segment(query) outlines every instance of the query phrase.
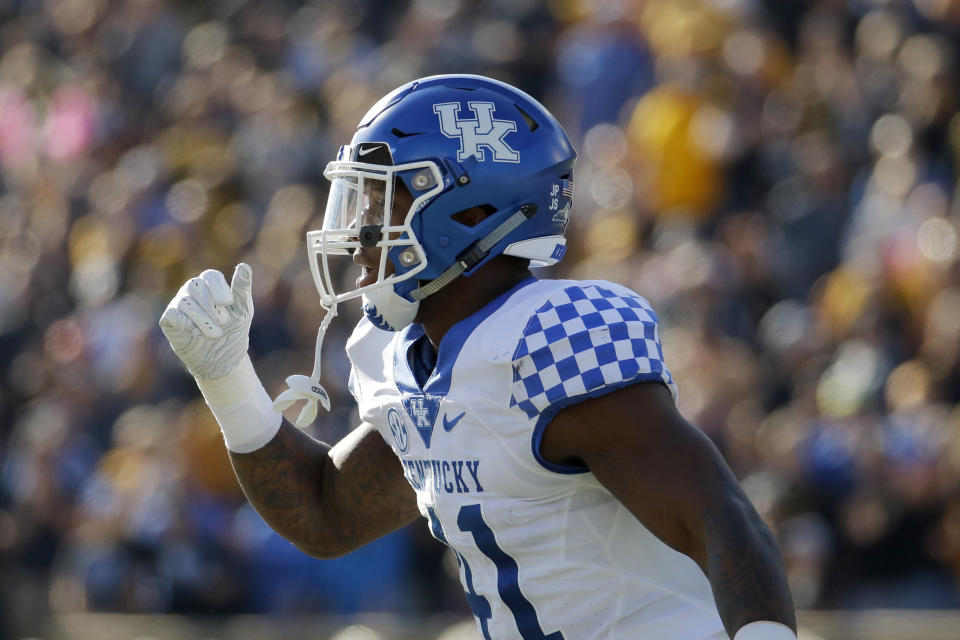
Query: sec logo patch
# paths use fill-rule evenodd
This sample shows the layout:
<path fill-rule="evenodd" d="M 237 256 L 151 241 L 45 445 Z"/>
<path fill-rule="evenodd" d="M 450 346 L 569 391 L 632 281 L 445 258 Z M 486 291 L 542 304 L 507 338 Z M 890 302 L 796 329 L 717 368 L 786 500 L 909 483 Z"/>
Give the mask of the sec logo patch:
<path fill-rule="evenodd" d="M 388 412 L 387 417 L 393 439 L 397 448 L 400 453 L 406 453 L 408 446 L 407 430 L 399 413 L 396 409 L 391 408 Z"/>

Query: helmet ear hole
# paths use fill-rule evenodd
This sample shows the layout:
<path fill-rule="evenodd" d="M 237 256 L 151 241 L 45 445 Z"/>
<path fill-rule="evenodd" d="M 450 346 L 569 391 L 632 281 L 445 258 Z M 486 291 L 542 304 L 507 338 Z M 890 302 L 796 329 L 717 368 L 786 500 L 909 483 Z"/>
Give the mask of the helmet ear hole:
<path fill-rule="evenodd" d="M 451 219 L 467 227 L 473 227 L 479 224 L 488 217 L 497 211 L 493 206 L 486 204 L 460 211 L 451 215 Z"/>

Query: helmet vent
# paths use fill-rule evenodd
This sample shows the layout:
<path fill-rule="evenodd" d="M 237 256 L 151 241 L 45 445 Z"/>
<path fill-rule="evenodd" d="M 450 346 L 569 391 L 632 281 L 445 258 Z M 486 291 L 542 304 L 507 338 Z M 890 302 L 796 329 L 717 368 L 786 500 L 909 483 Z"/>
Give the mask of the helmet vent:
<path fill-rule="evenodd" d="M 515 107 L 521 115 L 526 123 L 531 133 L 541 126 L 527 113 L 521 108 L 518 105 L 514 104 Z"/>
<path fill-rule="evenodd" d="M 498 210 L 490 204 L 484 204 L 454 213 L 450 217 L 455 221 L 468 227 L 474 227 L 491 215 L 493 215 Z"/>
<path fill-rule="evenodd" d="M 395 127 L 390 132 L 399 138 L 412 137 L 412 136 L 421 135 L 422 132 L 405 132 Z"/>

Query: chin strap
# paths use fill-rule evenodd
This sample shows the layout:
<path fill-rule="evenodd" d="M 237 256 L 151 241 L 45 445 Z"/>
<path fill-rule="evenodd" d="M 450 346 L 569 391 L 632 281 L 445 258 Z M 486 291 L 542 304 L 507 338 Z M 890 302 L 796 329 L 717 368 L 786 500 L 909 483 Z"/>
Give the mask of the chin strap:
<path fill-rule="evenodd" d="M 524 205 L 514 214 L 495 228 L 486 236 L 477 242 L 468 250 L 452 265 L 434 280 L 410 292 L 410 297 L 416 301 L 420 301 L 436 292 L 470 269 L 483 260 L 497 243 L 521 224 L 532 217 L 536 213 L 537 205 L 532 203 Z"/>
<path fill-rule="evenodd" d="M 296 426 L 302 429 L 306 428 L 316 419 L 318 402 L 325 410 L 330 411 L 330 402 L 328 392 L 320 385 L 321 367 L 322 363 L 321 356 L 322 344 L 328 327 L 333 319 L 337 314 L 337 305 L 335 302 L 327 311 L 319 327 L 316 341 L 314 365 L 310 378 L 300 374 L 288 376 L 285 381 L 289 388 L 283 391 L 273 402 L 274 409 L 281 413 L 296 402 L 302 400 L 307 401 L 295 421 Z"/>

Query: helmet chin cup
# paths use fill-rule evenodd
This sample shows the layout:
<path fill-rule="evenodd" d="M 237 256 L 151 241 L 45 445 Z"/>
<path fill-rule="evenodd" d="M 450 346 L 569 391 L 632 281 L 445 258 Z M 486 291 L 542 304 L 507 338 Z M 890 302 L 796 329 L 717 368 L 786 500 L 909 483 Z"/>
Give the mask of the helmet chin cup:
<path fill-rule="evenodd" d="M 368 290 L 362 295 L 363 310 L 366 316 L 376 327 L 388 331 L 399 331 L 410 325 L 415 319 L 419 306 L 419 301 L 411 302 L 396 292 L 394 286 L 386 286 Z"/>

